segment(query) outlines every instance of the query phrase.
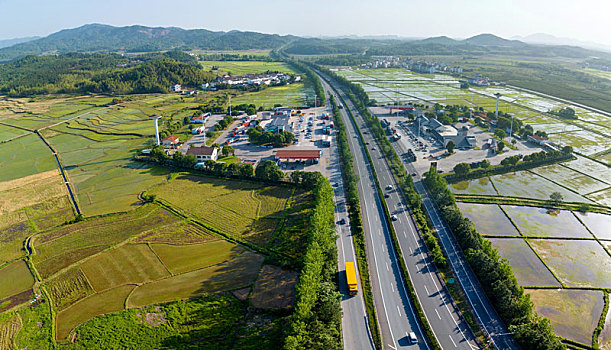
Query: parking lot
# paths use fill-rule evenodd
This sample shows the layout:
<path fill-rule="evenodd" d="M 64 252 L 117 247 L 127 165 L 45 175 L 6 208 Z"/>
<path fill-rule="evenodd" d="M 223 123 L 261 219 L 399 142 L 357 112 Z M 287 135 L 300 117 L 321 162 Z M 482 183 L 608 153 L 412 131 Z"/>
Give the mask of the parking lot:
<path fill-rule="evenodd" d="M 541 151 L 541 147 L 531 143 L 519 140 L 515 144 L 516 150 L 505 147 L 502 154 L 498 154 L 494 152 L 486 146 L 486 141 L 494 136 L 491 133 L 483 130 L 469 122 L 465 123 L 456 123 L 455 127 L 459 129 L 466 125 L 469 134 L 475 137 L 477 146 L 473 149 L 455 149 L 452 155 L 444 158 L 441 156 L 448 152 L 440 141 L 436 139 L 431 133 L 418 132 L 418 125 L 413 122 L 409 122 L 407 117 L 385 114 L 377 116 L 390 122 L 391 127 L 395 128 L 402 138 L 394 142 L 400 142 L 405 152 L 411 148 L 416 156 L 416 161 L 412 163 L 417 172 L 421 174 L 428 171 L 432 162 L 437 162 L 437 168 L 443 172 L 448 172 L 453 171 L 453 167 L 459 163 L 468 163 L 479 162 L 486 159 L 493 165 L 499 164 L 503 158 L 515 155 L 525 155 Z M 400 155 L 405 160 L 405 155 Z"/>

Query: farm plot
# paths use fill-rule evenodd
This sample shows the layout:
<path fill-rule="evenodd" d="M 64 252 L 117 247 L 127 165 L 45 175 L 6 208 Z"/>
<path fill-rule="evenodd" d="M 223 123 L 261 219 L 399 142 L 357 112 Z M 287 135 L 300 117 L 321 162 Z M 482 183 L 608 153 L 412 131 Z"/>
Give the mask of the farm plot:
<path fill-rule="evenodd" d="M 232 98 L 232 103 L 239 104 L 254 104 L 258 107 L 261 106 L 265 109 L 270 109 L 276 104 L 280 104 L 283 106 L 292 106 L 296 107 L 305 105 L 307 101 L 313 102 L 315 94 L 312 88 L 301 83 L 293 83 L 293 84 L 276 87 L 271 87 L 255 92 L 243 94 Z"/>
<path fill-rule="evenodd" d="M 24 135 L 28 132 L 24 130 L 7 126 L 3 125 L 0 125 L 0 142 L 6 141 L 21 135 Z"/>
<path fill-rule="evenodd" d="M 76 303 L 64 310 L 58 313 L 56 319 L 56 339 L 61 340 L 66 338 L 72 329 L 82 323 L 96 316 L 112 312 L 116 312 L 124 309 L 125 301 L 128 295 L 131 293 L 135 286 L 131 285 L 125 285 L 99 293 L 94 294 Z"/>
<path fill-rule="evenodd" d="M 578 159 L 568 162 L 562 164 L 567 167 L 577 171 L 583 173 L 607 183 L 611 185 L 611 174 L 608 167 L 602 164 L 597 162 L 581 156 L 577 156 Z"/>
<path fill-rule="evenodd" d="M 489 177 L 484 177 L 482 178 L 462 181 L 449 185 L 450 190 L 454 193 L 466 194 L 489 195 L 496 195 L 498 194 L 494 188 L 491 181 L 490 181 Z"/>
<path fill-rule="evenodd" d="M 582 202 L 591 203 L 592 201 L 547 180 L 536 174 L 526 171 L 520 171 L 518 172 L 492 176 L 491 179 L 500 196 L 506 196 L 528 198 L 544 200 L 549 199 L 550 194 L 554 192 L 558 192 L 562 194 L 564 201 L 573 202 Z"/>
<path fill-rule="evenodd" d="M 585 194 L 598 191 L 610 187 L 610 185 L 594 178 L 577 172 L 571 169 L 555 163 L 554 165 L 546 166 L 533 169 L 533 172 L 545 178 L 570 189 L 576 192 Z"/>
<path fill-rule="evenodd" d="M 205 70 L 211 70 L 213 66 L 217 68 L 219 72 L 225 73 L 230 72 L 234 76 L 248 74 L 259 74 L 267 72 L 272 72 L 295 73 L 295 71 L 285 63 L 281 62 L 246 61 L 201 61 L 200 64 Z"/>
<path fill-rule="evenodd" d="M 60 311 L 70 306 L 79 300 L 95 293 L 86 277 L 80 268 L 76 267 L 69 270 L 61 274 L 57 277 L 47 282 L 46 286 L 56 310 Z"/>
<path fill-rule="evenodd" d="M 611 257 L 596 240 L 570 240 L 548 239 L 530 239 L 530 243 L 538 254 L 546 263 L 555 274 L 565 285 L 573 287 L 611 288 Z"/>
<path fill-rule="evenodd" d="M 488 238 L 499 252 L 502 258 L 507 259 L 518 281 L 522 286 L 555 287 L 561 287 L 561 285 L 528 245 L 522 238 L 493 238 Z"/>
<path fill-rule="evenodd" d="M 42 276 L 46 278 L 64 268 L 89 256 L 102 251 L 129 238 L 145 232 L 153 228 L 172 224 L 178 221 L 177 217 L 158 207 L 150 205 L 135 211 L 124 214 L 101 217 L 66 226 L 47 232 L 35 237 L 34 245 L 36 252 L 33 260 Z"/>
<path fill-rule="evenodd" d="M 588 346 L 591 345 L 593 332 L 598 323 L 603 307 L 603 293 L 600 291 L 584 290 L 526 290 L 534 304 L 536 312 L 540 315 L 549 318 L 555 333 L 561 337 L 575 341 Z"/>
<path fill-rule="evenodd" d="M 243 288 L 252 284 L 258 273 L 263 260 L 263 256 L 246 251 L 235 258 L 213 266 L 174 276 L 139 286 L 131 294 L 127 303 L 128 307 L 140 307 L 153 304 L 194 297 L 207 293 L 212 293 Z"/>
<path fill-rule="evenodd" d="M 23 260 L 18 260 L 0 269 L 0 281 L 4 281 L 0 285 L 0 300 L 4 299 L 27 290 L 31 288 L 34 283 L 34 279 L 27 266 Z"/>
<path fill-rule="evenodd" d="M 298 276 L 297 272 L 281 270 L 282 268 L 270 265 L 264 265 L 261 270 L 259 276 L 254 285 L 253 292 L 251 298 L 252 305 L 257 308 L 268 309 L 278 309 L 289 308 L 293 305 L 296 293 L 295 286 L 297 282 Z"/>
<path fill-rule="evenodd" d="M 159 279 L 170 275 L 165 267 L 146 244 L 126 244 L 118 248 L 94 257 L 84 262 L 80 265 L 81 269 L 96 292 L 100 292 L 109 289 L 126 284 L 138 284 Z"/>
<path fill-rule="evenodd" d="M 572 146 L 576 151 L 586 155 L 592 155 L 606 150 L 611 148 L 611 139 L 607 137 L 584 130 L 580 131 L 549 135 L 550 140 L 559 144 Z"/>
<path fill-rule="evenodd" d="M 607 189 L 592 193 L 588 194 L 586 197 L 600 204 L 605 205 L 609 207 L 611 207 L 611 188 L 607 188 Z"/>
<path fill-rule="evenodd" d="M 519 233 L 498 205 L 461 203 L 459 202 L 457 205 L 463 215 L 473 222 L 474 225 L 478 232 L 483 235 L 502 236 L 519 236 Z"/>
<path fill-rule="evenodd" d="M 611 240 L 611 216 L 603 214 L 597 213 L 575 213 L 577 216 L 586 226 L 598 239 L 607 240 Z"/>
<path fill-rule="evenodd" d="M 212 228 L 233 236 L 240 237 L 244 236 L 255 240 L 262 235 L 262 242 L 269 238 L 274 230 L 278 219 L 268 217 L 272 215 L 277 216 L 277 210 L 284 207 L 292 191 L 289 187 L 266 186 L 260 183 L 242 181 L 215 179 L 204 177 L 181 175 L 175 179 L 159 186 L 153 188 L 147 192 L 167 201 L 176 207 L 181 208 L 200 219 Z"/>
<path fill-rule="evenodd" d="M 15 314 L 9 317 L 0 317 L 0 349 L 13 350 L 13 342 L 15 337 L 22 327 L 22 321 L 18 314 Z"/>
<path fill-rule="evenodd" d="M 241 247 L 223 240 L 208 242 L 202 244 L 182 245 L 153 244 L 152 248 L 157 255 L 172 274 L 179 274 L 203 268 L 220 263 L 224 261 L 232 259 L 243 253 L 244 249 Z"/>
<path fill-rule="evenodd" d="M 154 228 L 149 231 L 148 232 L 133 239 L 134 243 L 156 243 L 179 244 L 187 244 L 200 243 L 218 239 L 213 234 L 187 222 L 183 222 L 178 224 L 175 224 L 171 227 Z"/>
<path fill-rule="evenodd" d="M 0 144 L 0 181 L 8 181 L 48 171 L 53 169 L 57 169 L 57 164 L 49 149 L 45 145 L 36 135 L 31 134 L 6 143 Z"/>
<path fill-rule="evenodd" d="M 592 236 L 583 225 L 573 214 L 571 211 L 563 210 L 548 212 L 548 209 L 544 208 L 520 206 L 502 206 L 512 220 L 524 236 L 533 237 L 554 237 L 581 238 L 592 239 Z"/>

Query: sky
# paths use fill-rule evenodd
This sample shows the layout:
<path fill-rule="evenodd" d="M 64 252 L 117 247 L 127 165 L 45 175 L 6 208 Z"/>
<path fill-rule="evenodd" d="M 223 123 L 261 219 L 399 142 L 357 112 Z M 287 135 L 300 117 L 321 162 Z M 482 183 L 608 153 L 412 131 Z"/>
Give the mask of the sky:
<path fill-rule="evenodd" d="M 464 38 L 483 33 L 490 33 L 506 38 L 541 33 L 599 43 L 611 46 L 611 1 L 605 0 L 423 0 L 324 0 L 225 0 L 221 1 L 113 0 L 0 0 L 0 40 L 30 36 L 44 36 L 63 29 L 76 27 L 90 23 L 101 23 L 119 26 L 136 24 L 150 26 L 174 26 L 188 29 L 201 28 L 218 31 L 243 30 L 281 34 L 291 34 L 300 36 L 393 35 L 404 37 L 427 37 L 444 35 L 455 38 Z"/>

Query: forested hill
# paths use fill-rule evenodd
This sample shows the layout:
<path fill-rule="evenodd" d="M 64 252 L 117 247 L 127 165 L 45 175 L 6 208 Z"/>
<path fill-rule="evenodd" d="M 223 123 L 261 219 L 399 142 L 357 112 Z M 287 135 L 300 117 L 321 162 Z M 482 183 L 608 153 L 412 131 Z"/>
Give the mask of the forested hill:
<path fill-rule="evenodd" d="M 58 93 L 84 93 L 89 92 L 126 94 L 131 93 L 168 92 L 171 84 L 179 84 L 196 87 L 202 83 L 211 81 L 216 77 L 212 74 L 204 71 L 192 62 L 193 58 L 186 54 L 178 52 L 156 53 L 127 58 L 117 54 L 84 54 L 76 53 L 54 56 L 29 56 L 0 66 L 0 94 L 6 94 L 12 96 L 25 96 L 37 94 Z"/>
<path fill-rule="evenodd" d="M 294 39 L 294 37 L 248 32 L 233 31 L 227 32 L 215 32 L 202 29 L 187 30 L 174 27 L 165 28 L 159 27 L 155 28 L 140 26 L 117 27 L 100 24 L 89 24 L 77 28 L 63 30 L 43 38 L 0 49 L 0 62 L 5 62 L 28 55 L 49 54 L 75 52 L 114 52 L 118 51 L 131 52 L 147 52 L 173 50 L 189 50 L 194 49 L 221 50 L 274 49 Z"/>

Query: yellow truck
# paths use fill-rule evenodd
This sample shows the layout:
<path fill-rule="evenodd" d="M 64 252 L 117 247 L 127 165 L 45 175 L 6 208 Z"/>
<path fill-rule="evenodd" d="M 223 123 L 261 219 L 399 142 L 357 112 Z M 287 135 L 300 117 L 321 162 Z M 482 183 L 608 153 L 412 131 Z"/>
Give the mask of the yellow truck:
<path fill-rule="evenodd" d="M 358 292 L 357 279 L 356 272 L 354 264 L 354 262 L 345 262 L 346 280 L 347 278 L 348 291 L 349 295 L 356 295 Z"/>

